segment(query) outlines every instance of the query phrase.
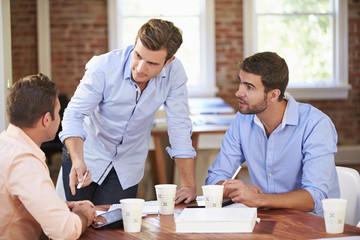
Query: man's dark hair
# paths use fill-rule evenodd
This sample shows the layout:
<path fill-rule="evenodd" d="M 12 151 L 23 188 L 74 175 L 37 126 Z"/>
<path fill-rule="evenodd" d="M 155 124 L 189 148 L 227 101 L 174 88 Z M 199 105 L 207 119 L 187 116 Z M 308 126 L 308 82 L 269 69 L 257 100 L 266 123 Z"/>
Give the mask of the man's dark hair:
<path fill-rule="evenodd" d="M 53 121 L 55 116 L 54 113 L 56 99 L 58 96 L 58 91 L 56 85 L 46 76 L 40 73 L 34 75 L 30 75 L 15 82 L 9 91 L 9 94 L 6 101 L 7 114 L 10 123 L 18 127 L 31 128 L 45 113 L 49 112 Z"/>
<path fill-rule="evenodd" d="M 243 62 L 240 62 L 239 65 L 240 69 L 246 72 L 261 76 L 262 82 L 265 88 L 265 94 L 274 89 L 278 89 L 282 92 L 279 96 L 278 101 L 280 101 L 284 98 L 284 94 L 289 80 L 289 72 L 288 67 L 285 60 L 278 55 L 277 53 L 273 52 L 260 52 L 243 60 Z"/>

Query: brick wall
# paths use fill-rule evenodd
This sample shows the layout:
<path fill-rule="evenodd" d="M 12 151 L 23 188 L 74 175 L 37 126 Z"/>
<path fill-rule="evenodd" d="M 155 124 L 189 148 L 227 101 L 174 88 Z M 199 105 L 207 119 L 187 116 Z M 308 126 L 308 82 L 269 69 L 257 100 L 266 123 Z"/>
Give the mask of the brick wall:
<path fill-rule="evenodd" d="M 50 0 L 52 78 L 61 91 L 71 96 L 84 73 L 84 65 L 93 55 L 97 55 L 107 51 L 107 23 L 106 0 Z M 215 0 L 216 38 L 216 75 L 219 91 L 218 95 L 230 104 L 236 109 L 236 101 L 234 94 L 238 87 L 238 71 L 237 62 L 243 58 L 242 2 L 241 0 Z M 329 115 L 335 124 L 339 135 L 339 145 L 351 145 L 360 144 L 360 4 L 360 0 L 348 0 L 349 10 L 349 81 L 352 86 L 348 100 L 308 101 Z M 36 4 L 36 0 L 11 0 L 11 4 L 13 71 L 13 78 L 17 79 L 21 76 L 37 72 Z"/>
<path fill-rule="evenodd" d="M 243 27 L 242 14 L 242 1 L 236 0 L 215 0 L 215 21 L 216 43 L 216 72 L 217 86 L 219 90 L 218 95 L 235 108 L 237 104 L 235 97 L 235 93 L 239 85 L 238 78 L 239 69 L 237 64 L 240 59 L 243 59 L 243 32 L 242 25 Z"/>
<path fill-rule="evenodd" d="M 12 61 L 12 65 L 13 81 L 15 81 L 22 77 L 38 72 L 37 45 L 37 38 L 36 31 L 37 33 L 36 4 L 36 0 L 16 0 L 14 1 L 10 1 L 11 21 L 11 29 Z"/>
<path fill-rule="evenodd" d="M 80 80 L 84 74 L 85 64 L 89 61 L 92 56 L 101 54 L 107 52 L 108 47 L 107 36 L 107 19 L 106 0 L 50 0 L 50 7 L 51 50 L 52 72 L 52 79 L 57 85 L 60 92 L 65 93 L 69 96 L 72 96 Z"/>

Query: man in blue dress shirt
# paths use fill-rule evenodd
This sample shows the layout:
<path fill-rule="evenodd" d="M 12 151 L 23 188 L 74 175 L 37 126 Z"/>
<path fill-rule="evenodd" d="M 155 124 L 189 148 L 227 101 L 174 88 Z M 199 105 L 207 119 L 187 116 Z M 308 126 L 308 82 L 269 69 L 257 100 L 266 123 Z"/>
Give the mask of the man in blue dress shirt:
<path fill-rule="evenodd" d="M 239 112 L 226 133 L 223 140 L 220 153 L 208 171 L 206 184 L 224 184 L 224 196 L 251 207 L 290 208 L 313 213 L 317 215 L 323 215 L 321 200 L 325 198 L 338 198 L 340 194 L 337 174 L 334 161 L 334 156 L 337 151 L 337 134 L 334 126 L 329 117 L 314 107 L 308 104 L 299 103 L 285 91 L 288 83 L 288 68 L 286 62 L 274 52 L 262 52 L 247 58 L 239 65 L 241 70 L 239 74 L 240 84 L 239 88 L 235 95 L 238 99 Z M 246 161 L 252 185 L 247 185 L 240 180 L 230 179 L 240 165 Z"/>
<path fill-rule="evenodd" d="M 59 135 L 61 141 L 65 143 L 62 162 L 65 193 L 67 200 L 84 199 L 90 200 L 95 204 L 110 204 L 119 203 L 119 199 L 136 197 L 138 184 L 143 176 L 149 145 L 152 123 L 156 112 L 163 103 L 165 108 L 171 147 L 167 148 L 168 153 L 175 161 L 179 170 L 181 185 L 176 194 L 176 203 L 184 201 L 188 203 L 196 198 L 196 190 L 194 168 L 194 158 L 196 154 L 191 142 L 192 125 L 189 115 L 186 84 L 187 78 L 182 64 L 174 55 L 182 43 L 182 36 L 180 30 L 171 22 L 158 19 L 151 19 L 140 28 L 135 40 L 135 45 L 122 50 L 115 50 L 100 56 L 95 56 L 87 63 L 85 74 L 81 81 L 64 114 L 62 125 L 62 131 Z M 82 188 L 76 190 L 75 186 L 84 180 Z M 87 170 L 89 175 L 83 179 Z"/>

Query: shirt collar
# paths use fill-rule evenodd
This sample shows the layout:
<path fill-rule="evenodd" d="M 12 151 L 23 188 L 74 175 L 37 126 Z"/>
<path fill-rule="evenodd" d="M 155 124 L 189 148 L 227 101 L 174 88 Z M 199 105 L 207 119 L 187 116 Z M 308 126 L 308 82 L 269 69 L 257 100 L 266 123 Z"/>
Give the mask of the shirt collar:
<path fill-rule="evenodd" d="M 36 143 L 20 128 L 10 123 L 6 131 L 9 136 L 13 137 L 18 140 L 30 147 L 34 155 L 45 163 L 46 159 L 45 155 L 44 153 Z"/>
<path fill-rule="evenodd" d="M 283 121 L 283 125 L 282 129 L 286 124 L 289 125 L 298 125 L 299 117 L 299 104 L 290 94 L 286 92 L 285 95 L 285 99 L 289 99 L 287 101 L 287 106 L 284 114 Z"/>
<path fill-rule="evenodd" d="M 298 125 L 298 102 L 287 92 L 286 91 L 284 95 L 284 99 L 287 101 L 287 105 L 285 110 L 284 113 L 281 124 L 281 129 L 282 129 L 287 125 Z M 263 131 L 266 137 L 266 132 L 263 124 L 256 114 L 254 116 L 254 123 L 258 125 Z"/>

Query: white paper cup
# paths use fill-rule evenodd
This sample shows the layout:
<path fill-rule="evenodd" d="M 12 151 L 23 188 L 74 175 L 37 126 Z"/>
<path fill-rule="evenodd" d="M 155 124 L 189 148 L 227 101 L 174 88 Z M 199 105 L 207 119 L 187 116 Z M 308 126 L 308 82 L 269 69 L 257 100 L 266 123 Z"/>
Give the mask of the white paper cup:
<path fill-rule="evenodd" d="M 159 213 L 163 215 L 169 215 L 174 214 L 174 212 L 175 198 L 177 185 L 175 184 L 157 184 L 159 185 L 155 185 L 157 200 L 159 207 Z"/>
<path fill-rule="evenodd" d="M 130 198 L 126 199 L 122 199 L 120 200 L 122 212 L 123 222 L 125 232 L 140 232 L 141 230 L 142 216 L 144 201 L 144 199 L 133 198 Z"/>
<path fill-rule="evenodd" d="M 224 186 L 222 185 L 204 185 L 203 187 L 202 185 L 203 196 L 204 194 L 205 207 L 208 208 L 221 208 L 222 206 L 223 194 Z"/>
<path fill-rule="evenodd" d="M 325 224 L 326 232 L 329 233 L 343 233 L 344 227 L 344 223 L 346 210 L 347 200 L 345 199 L 338 199 L 332 198 L 330 199 L 323 199 L 322 202 Z"/>

